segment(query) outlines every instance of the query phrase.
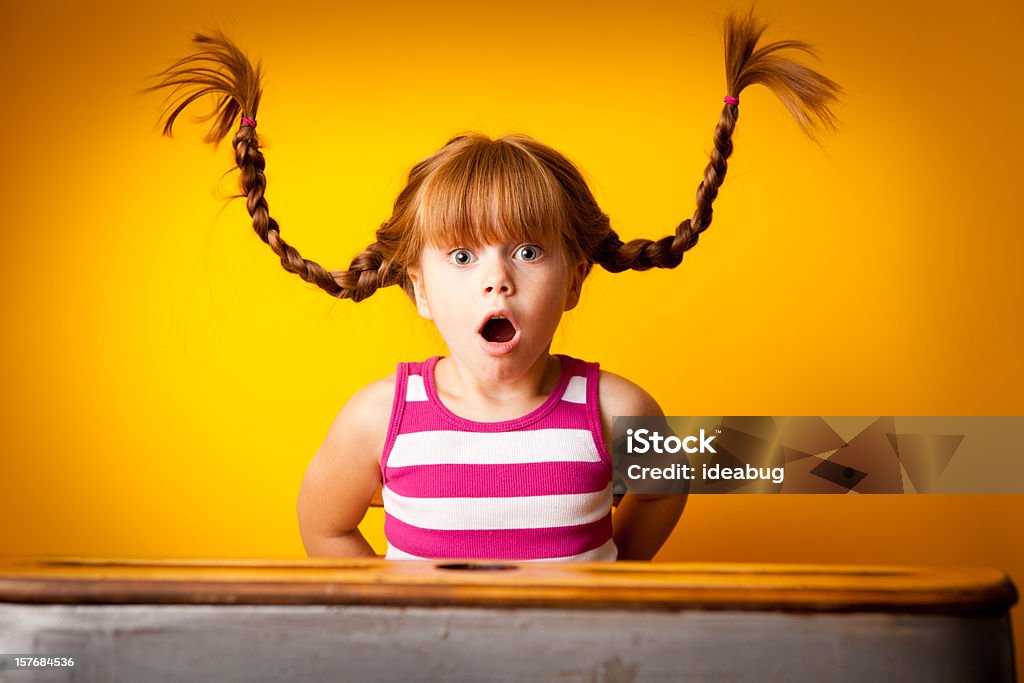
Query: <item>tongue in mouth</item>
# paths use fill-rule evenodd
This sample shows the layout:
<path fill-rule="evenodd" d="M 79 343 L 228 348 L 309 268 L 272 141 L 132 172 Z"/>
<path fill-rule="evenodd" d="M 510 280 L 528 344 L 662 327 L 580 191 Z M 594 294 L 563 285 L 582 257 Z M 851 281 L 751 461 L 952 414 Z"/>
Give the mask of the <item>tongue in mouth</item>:
<path fill-rule="evenodd" d="M 481 331 L 481 335 L 489 342 L 508 342 L 515 336 L 516 330 L 509 320 L 505 318 L 491 318 L 484 326 Z"/>

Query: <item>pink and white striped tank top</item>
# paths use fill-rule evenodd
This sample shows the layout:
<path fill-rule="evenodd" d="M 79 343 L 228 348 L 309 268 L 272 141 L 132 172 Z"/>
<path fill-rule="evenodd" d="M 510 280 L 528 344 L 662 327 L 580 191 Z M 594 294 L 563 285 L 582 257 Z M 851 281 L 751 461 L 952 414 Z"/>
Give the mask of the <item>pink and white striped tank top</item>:
<path fill-rule="evenodd" d="M 388 559 L 614 560 L 618 557 L 611 526 L 611 459 L 603 442 L 598 407 L 599 366 L 559 354 L 563 369 L 555 390 L 539 408 L 517 419 L 498 422 L 476 422 L 456 416 L 440 402 L 434 383 L 434 371 L 439 355 L 420 363 L 398 364 L 395 395 L 389 428 L 381 460 Z"/>

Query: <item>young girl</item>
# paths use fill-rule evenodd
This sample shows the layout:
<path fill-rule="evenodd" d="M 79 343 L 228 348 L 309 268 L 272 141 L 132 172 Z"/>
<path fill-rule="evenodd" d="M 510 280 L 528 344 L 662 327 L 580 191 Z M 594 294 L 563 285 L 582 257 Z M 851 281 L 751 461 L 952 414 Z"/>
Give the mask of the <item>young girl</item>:
<path fill-rule="evenodd" d="M 621 242 L 575 166 L 560 153 L 526 136 L 513 134 L 494 141 L 480 134 L 460 135 L 413 168 L 390 217 L 346 271 L 330 271 L 304 258 L 282 238 L 264 197 L 266 182 L 255 119 L 261 95 L 260 71 L 223 35 L 195 37 L 202 50 L 170 67 L 152 89 L 174 88 L 165 115 L 165 135 L 185 106 L 207 93 L 221 96 L 206 141 L 216 143 L 236 127 L 232 144 L 254 229 L 280 258 L 283 267 L 337 297 L 362 301 L 382 286 L 401 285 L 423 317 L 433 321 L 449 349 L 447 356 L 398 365 L 397 372 L 360 390 L 344 405 L 310 464 L 300 490 L 297 510 L 302 539 L 308 554 L 343 557 L 375 555 L 357 529 L 378 486 L 382 484 L 388 559 L 614 560 L 651 558 L 671 532 L 685 505 L 685 495 L 626 495 L 612 515 L 611 423 L 613 416 L 662 415 L 657 402 L 636 384 L 576 358 L 549 353 L 562 314 L 577 305 L 584 280 L 595 263 L 612 272 L 676 267 L 712 221 L 712 203 L 725 176 L 741 90 L 757 82 L 774 90 L 806 132 L 835 126 L 830 106 L 839 90 L 834 82 L 784 56 L 785 50 L 812 51 L 804 42 L 786 41 L 756 47 L 765 27 L 751 15 L 726 19 L 727 97 L 714 134 L 714 150 L 697 193 L 695 214 L 664 239 Z"/>

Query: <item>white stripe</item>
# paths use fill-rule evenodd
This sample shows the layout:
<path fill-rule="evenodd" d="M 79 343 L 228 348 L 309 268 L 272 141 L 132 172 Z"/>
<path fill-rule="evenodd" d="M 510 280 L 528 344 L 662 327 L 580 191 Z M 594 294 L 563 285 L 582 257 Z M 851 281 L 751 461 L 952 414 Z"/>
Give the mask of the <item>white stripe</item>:
<path fill-rule="evenodd" d="M 617 549 L 613 540 L 611 538 L 599 547 L 572 556 L 553 558 L 542 558 L 522 560 L 500 560 L 514 562 L 554 562 L 615 561 L 617 557 Z M 389 544 L 384 560 L 419 560 L 438 561 L 445 558 L 425 558 L 407 553 Z"/>
<path fill-rule="evenodd" d="M 602 462 L 590 430 L 585 429 L 542 429 L 516 432 L 481 433 L 437 430 L 399 434 L 386 461 L 388 468 L 440 464 L 503 464 L 549 462 Z"/>
<path fill-rule="evenodd" d="M 423 379 L 421 375 L 409 375 L 407 378 L 407 386 L 405 400 L 411 402 L 428 400 Z"/>
<path fill-rule="evenodd" d="M 384 509 L 390 515 L 407 524 L 426 529 L 448 530 L 521 529 L 572 526 L 594 522 L 606 516 L 611 508 L 611 484 L 603 490 L 595 493 L 530 496 L 463 498 L 415 498 L 398 495 L 385 486 L 383 490 Z"/>
<path fill-rule="evenodd" d="M 562 400 L 573 403 L 582 404 L 586 404 L 587 388 L 587 379 L 583 376 L 573 376 L 570 380 L 563 395 Z"/>
<path fill-rule="evenodd" d="M 389 544 L 385 555 L 383 559 L 390 560 L 426 560 L 430 559 L 435 560 L 438 558 L 426 558 L 413 555 L 405 552 Z"/>
<path fill-rule="evenodd" d="M 611 538 L 599 547 L 572 556 L 551 558 L 540 558 L 521 561 L 525 562 L 568 562 L 575 561 L 579 562 L 590 561 L 613 561 L 617 560 L 617 548 L 613 540 Z"/>

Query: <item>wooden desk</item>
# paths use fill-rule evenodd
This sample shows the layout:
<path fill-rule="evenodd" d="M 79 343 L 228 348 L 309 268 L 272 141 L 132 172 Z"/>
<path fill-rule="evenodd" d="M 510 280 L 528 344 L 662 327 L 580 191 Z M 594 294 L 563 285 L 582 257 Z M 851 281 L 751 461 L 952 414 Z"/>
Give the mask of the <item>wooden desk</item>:
<path fill-rule="evenodd" d="M 1016 588 L 1003 573 L 994 570 L 864 566 L 609 563 L 568 564 L 467 562 L 478 569 L 440 568 L 461 563 L 358 561 L 180 561 L 45 559 L 0 560 L 0 654 L 75 655 L 74 669 L 0 672 L 0 681 L 275 681 L 298 680 L 367 681 L 574 681 L 586 682 L 697 681 L 1014 681 L 1013 649 L 1008 610 L 1017 600 Z"/>

